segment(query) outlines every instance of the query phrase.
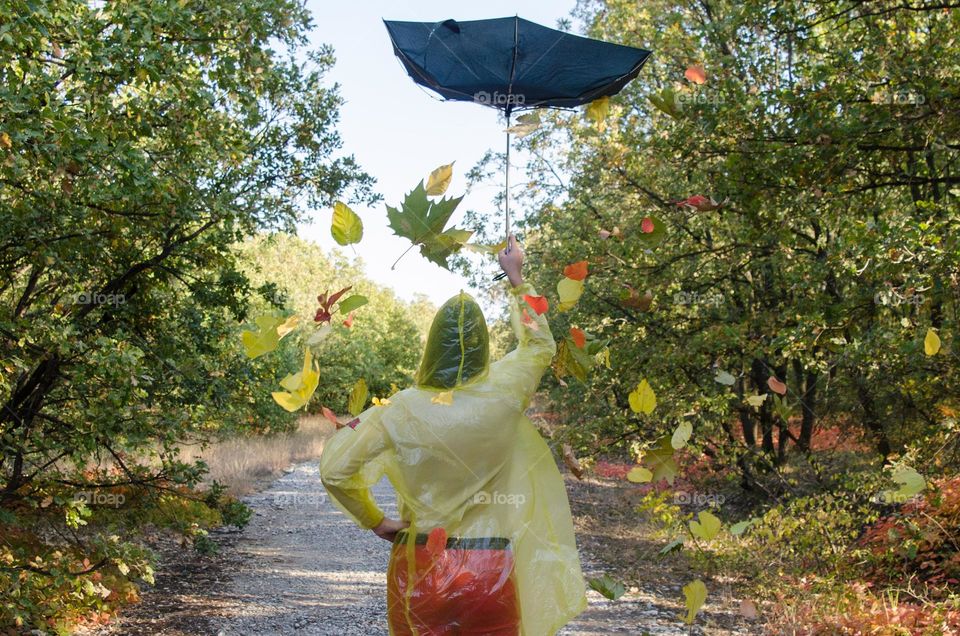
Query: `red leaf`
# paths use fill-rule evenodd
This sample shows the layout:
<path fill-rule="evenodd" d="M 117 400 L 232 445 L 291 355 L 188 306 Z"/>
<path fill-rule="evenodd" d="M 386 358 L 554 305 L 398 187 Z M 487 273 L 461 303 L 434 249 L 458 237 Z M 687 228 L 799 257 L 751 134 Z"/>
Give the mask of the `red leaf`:
<path fill-rule="evenodd" d="M 584 331 L 580 329 L 575 327 L 570 327 L 570 333 L 571 337 L 577 347 L 582 349 L 585 345 L 586 339 Z"/>
<path fill-rule="evenodd" d="M 355 429 L 357 425 L 358 425 L 360 421 L 359 417 L 355 417 L 354 419 L 346 423 L 346 426 L 348 426 L 353 429 Z"/>
<path fill-rule="evenodd" d="M 565 277 L 575 280 L 584 280 L 588 273 L 588 261 L 584 260 L 566 266 L 563 271 Z"/>
<path fill-rule="evenodd" d="M 326 292 L 325 292 L 317 297 L 320 305 L 314 318 L 315 322 L 329 322 L 332 316 L 329 308 L 345 293 L 352 288 L 352 285 L 344 288 L 335 293 L 328 298 Z"/>
<path fill-rule="evenodd" d="M 523 298 L 538 315 L 541 315 L 548 310 L 548 299 L 544 296 L 538 296 L 524 295 Z"/>
<path fill-rule="evenodd" d="M 705 83 L 706 79 L 706 74 L 704 68 L 699 65 L 691 65 L 686 70 L 684 74 L 686 79 L 699 85 Z"/>
<path fill-rule="evenodd" d="M 331 409 L 324 406 L 321 407 L 323 416 L 335 425 L 339 426 L 339 422 L 336 416 Z"/>
<path fill-rule="evenodd" d="M 447 537 L 447 533 L 443 527 L 438 527 L 430 531 L 426 544 L 426 551 L 435 558 L 441 556 L 446 547 Z"/>
<path fill-rule="evenodd" d="M 786 394 L 787 388 L 786 384 L 778 380 L 775 376 L 771 375 L 767 381 L 768 387 L 774 392 L 782 396 Z"/>
<path fill-rule="evenodd" d="M 650 233 L 654 232 L 655 228 L 654 222 L 648 217 L 644 217 L 641 222 L 641 232 L 646 233 Z"/>
<path fill-rule="evenodd" d="M 722 207 L 723 203 L 719 203 L 711 198 L 708 198 L 702 195 L 694 195 L 683 200 L 674 203 L 679 207 L 686 206 L 697 210 L 703 212 L 713 211 Z"/>
<path fill-rule="evenodd" d="M 344 321 L 343 319 L 343 323 L 347 328 L 351 328 L 353 323 L 354 317 L 354 313 L 352 310 Z"/>

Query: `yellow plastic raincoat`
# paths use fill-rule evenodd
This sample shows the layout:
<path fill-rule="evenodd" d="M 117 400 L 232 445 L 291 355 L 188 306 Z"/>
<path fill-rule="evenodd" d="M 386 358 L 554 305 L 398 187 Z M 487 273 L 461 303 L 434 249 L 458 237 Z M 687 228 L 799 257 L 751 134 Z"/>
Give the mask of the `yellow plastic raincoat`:
<path fill-rule="evenodd" d="M 523 324 L 519 300 L 524 294 L 537 295 L 531 284 L 525 283 L 509 290 L 510 319 L 520 344 L 493 365 L 488 361 L 487 330 L 480 307 L 463 291 L 440 308 L 431 328 L 415 386 L 392 395 L 387 406 L 374 406 L 361 413 L 356 429 L 345 427 L 328 439 L 319 464 L 322 481 L 336 506 L 366 530 L 377 526 L 385 516 L 368 491 L 385 473 L 397 492 L 399 517 L 411 526 L 396 539 L 404 542 L 412 581 L 415 536 L 441 526 L 450 538 L 508 537 L 513 554 L 522 636 L 549 636 L 586 608 L 585 585 L 578 556 L 566 490 L 552 452 L 524 412 L 557 348 L 545 317 L 528 310 L 536 329 Z M 451 404 L 433 400 L 445 391 L 453 391 Z"/>

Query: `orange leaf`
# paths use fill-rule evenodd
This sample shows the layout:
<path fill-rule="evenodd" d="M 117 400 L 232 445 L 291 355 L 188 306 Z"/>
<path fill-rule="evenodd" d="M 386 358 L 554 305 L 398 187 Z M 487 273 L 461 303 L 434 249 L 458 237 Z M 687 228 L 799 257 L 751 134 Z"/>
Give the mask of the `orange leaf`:
<path fill-rule="evenodd" d="M 322 405 L 322 413 L 325 418 L 335 425 L 339 425 L 339 422 L 336 416 L 332 410 Z"/>
<path fill-rule="evenodd" d="M 426 550 L 432 557 L 436 558 L 442 555 L 445 549 L 447 540 L 447 533 L 443 527 L 438 527 L 430 531 L 426 544 Z"/>
<path fill-rule="evenodd" d="M 575 280 L 584 280 L 588 272 L 588 261 L 584 260 L 566 266 L 563 271 L 565 277 Z"/>
<path fill-rule="evenodd" d="M 352 310 L 344 321 L 343 319 L 343 323 L 347 328 L 351 328 L 353 323 L 354 317 L 354 313 Z"/>
<path fill-rule="evenodd" d="M 768 387 L 774 392 L 780 395 L 785 395 L 787 390 L 787 386 L 782 382 L 778 380 L 775 376 L 771 375 L 767 381 Z"/>
<path fill-rule="evenodd" d="M 538 315 L 541 315 L 548 310 L 548 299 L 544 296 L 538 296 L 524 295 L 523 298 Z"/>
<path fill-rule="evenodd" d="M 570 334 L 574 342 L 577 347 L 582 349 L 585 345 L 586 340 L 584 331 L 580 329 L 575 327 L 570 327 Z"/>
<path fill-rule="evenodd" d="M 699 85 L 705 83 L 706 79 L 706 74 L 704 68 L 699 65 L 691 65 L 685 70 L 684 76 L 686 79 Z"/>
<path fill-rule="evenodd" d="M 654 232 L 655 228 L 654 222 L 648 217 L 644 217 L 641 222 L 641 232 L 646 233 L 650 233 Z"/>

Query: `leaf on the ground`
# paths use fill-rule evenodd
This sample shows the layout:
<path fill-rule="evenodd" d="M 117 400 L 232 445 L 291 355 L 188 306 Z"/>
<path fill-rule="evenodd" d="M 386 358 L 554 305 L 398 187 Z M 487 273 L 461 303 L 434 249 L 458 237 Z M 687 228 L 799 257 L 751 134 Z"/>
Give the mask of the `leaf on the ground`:
<path fill-rule="evenodd" d="M 657 403 L 655 394 L 645 377 L 638 385 L 636 389 L 629 394 L 628 399 L 630 407 L 635 413 L 651 414 L 656 407 Z"/>
<path fill-rule="evenodd" d="M 711 540 L 717 536 L 722 527 L 722 523 L 720 519 L 708 511 L 701 511 L 698 515 L 698 520 L 691 520 L 689 523 L 690 530 L 693 535 L 707 541 Z"/>
<path fill-rule="evenodd" d="M 425 189 L 427 196 L 438 196 L 443 195 L 449 186 L 452 179 L 452 175 L 453 161 L 452 163 L 441 166 L 432 171 L 428 178 Z"/>
<path fill-rule="evenodd" d="M 620 582 L 615 580 L 606 573 L 602 576 L 597 578 L 593 578 L 588 581 L 590 588 L 596 591 L 608 599 L 612 600 L 616 600 L 622 596 L 626 591 L 625 586 Z"/>
<path fill-rule="evenodd" d="M 359 242 L 361 240 L 363 232 L 363 225 L 359 216 L 355 213 L 345 204 L 339 201 L 335 203 L 331 227 L 331 234 L 338 244 L 345 246 Z"/>
<path fill-rule="evenodd" d="M 348 399 L 348 410 L 352 415 L 357 416 L 363 411 L 367 401 L 369 393 L 367 385 L 364 379 L 360 377 L 354 385 Z"/>
<path fill-rule="evenodd" d="M 744 599 L 740 601 L 739 609 L 740 615 L 749 620 L 753 620 L 757 618 L 758 612 L 756 605 L 752 600 Z"/>
<path fill-rule="evenodd" d="M 707 595 L 707 590 L 705 584 L 698 579 L 688 584 L 683 587 L 683 593 L 685 597 L 685 604 L 688 611 L 685 619 L 685 623 L 689 624 L 693 623 L 697 614 L 705 602 Z"/>
<path fill-rule="evenodd" d="M 932 328 L 928 328 L 924 341 L 924 351 L 927 356 L 932 356 L 937 354 L 941 348 L 941 341 L 937 333 Z"/>
<path fill-rule="evenodd" d="M 693 429 L 692 422 L 685 420 L 678 425 L 673 434 L 671 440 L 671 446 L 675 449 L 680 449 L 684 447 L 691 436 Z"/>
<path fill-rule="evenodd" d="M 290 412 L 295 411 L 306 406 L 319 384 L 319 368 L 312 362 L 310 350 L 306 348 L 302 370 L 296 373 L 287 376 L 279 383 L 287 392 L 273 392 L 272 397 L 281 407 Z"/>
<path fill-rule="evenodd" d="M 387 207 L 389 225 L 396 235 L 409 239 L 415 245 L 419 245 L 423 256 L 440 266 L 449 269 L 447 258 L 461 248 L 474 232 L 456 228 L 443 229 L 447 222 L 461 201 L 462 197 L 441 199 L 434 201 L 429 200 L 422 180 L 415 189 L 407 194 L 400 208 Z"/>

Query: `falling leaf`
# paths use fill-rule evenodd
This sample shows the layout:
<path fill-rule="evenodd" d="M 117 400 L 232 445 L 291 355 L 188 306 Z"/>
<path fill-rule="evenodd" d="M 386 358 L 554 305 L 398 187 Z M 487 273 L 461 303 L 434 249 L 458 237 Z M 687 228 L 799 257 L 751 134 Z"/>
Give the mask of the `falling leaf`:
<path fill-rule="evenodd" d="M 648 234 L 653 233 L 655 229 L 655 225 L 652 219 L 648 217 L 644 217 L 641 222 L 641 230 L 644 234 Z"/>
<path fill-rule="evenodd" d="M 674 449 L 680 449 L 685 446 L 692 434 L 693 427 L 690 421 L 685 420 L 678 425 L 673 434 L 671 440 L 671 444 Z"/>
<path fill-rule="evenodd" d="M 692 519 L 689 523 L 690 530 L 693 535 L 707 541 L 711 540 L 718 535 L 722 527 L 722 523 L 719 518 L 707 511 L 701 511 L 698 515 L 699 521 Z"/>
<path fill-rule="evenodd" d="M 300 319 L 300 315 L 293 314 L 277 327 L 277 333 L 280 339 L 284 337 L 294 330 L 298 324 Z"/>
<path fill-rule="evenodd" d="M 295 315 L 286 319 L 268 314 L 260 316 L 254 320 L 258 328 L 256 331 L 246 330 L 241 333 L 241 340 L 247 357 L 253 359 L 275 350 L 281 338 L 290 332 L 299 318 Z M 282 326 L 283 333 L 278 332 Z"/>
<path fill-rule="evenodd" d="M 570 327 L 570 333 L 571 337 L 576 347 L 581 349 L 584 348 L 586 341 L 586 337 L 585 332 L 580 329 L 575 327 Z"/>
<path fill-rule="evenodd" d="M 564 276 L 557 285 L 557 289 L 560 303 L 557 311 L 563 312 L 567 311 L 576 305 L 583 292 L 584 284 L 583 280 L 575 280 Z"/>
<path fill-rule="evenodd" d="M 8 133 L 2 132 L 0 135 L 0 144 L 3 148 L 8 149 L 12 148 L 12 142 L 11 138 Z"/>
<path fill-rule="evenodd" d="M 583 470 L 572 448 L 569 444 L 563 444 L 562 449 L 564 462 L 577 479 L 582 479 L 583 474 Z"/>
<path fill-rule="evenodd" d="M 678 537 L 670 542 L 659 551 L 659 555 L 666 555 L 674 551 L 682 549 L 684 544 L 684 540 L 682 537 Z"/>
<path fill-rule="evenodd" d="M 715 381 L 719 383 L 727 386 L 731 386 L 735 383 L 736 379 L 733 375 L 728 372 L 721 369 L 716 372 Z"/>
<path fill-rule="evenodd" d="M 656 445 L 651 449 L 646 451 L 643 457 L 643 461 L 653 473 L 652 481 L 657 482 L 661 480 L 666 480 L 669 484 L 673 484 L 678 471 L 674 456 L 674 450 L 672 447 L 670 436 L 664 436 L 657 440 Z"/>
<path fill-rule="evenodd" d="M 757 608 L 754 602 L 750 600 L 745 599 L 740 601 L 739 610 L 740 614 L 745 618 L 749 620 L 753 620 L 757 618 L 758 614 Z"/>
<path fill-rule="evenodd" d="M 504 240 L 496 244 L 489 244 L 467 243 L 463 244 L 463 248 L 464 248 L 477 253 L 483 253 L 497 255 L 499 251 L 505 248 L 507 244 L 506 240 Z"/>
<path fill-rule="evenodd" d="M 326 292 L 318 296 L 318 301 L 320 305 L 316 313 L 314 320 L 319 323 L 330 322 L 332 315 L 330 310 L 333 304 L 345 293 L 353 287 L 347 286 L 328 297 Z"/>
<path fill-rule="evenodd" d="M 588 261 L 583 260 L 566 266 L 563 271 L 564 276 L 571 279 L 580 281 L 584 280 L 588 273 Z"/>
<path fill-rule="evenodd" d="M 611 369 L 610 353 L 609 348 L 610 347 L 606 347 L 597 354 L 597 363 L 603 363 L 607 369 Z"/>
<path fill-rule="evenodd" d="M 682 587 L 682 590 L 685 597 L 685 604 L 688 611 L 685 619 L 685 623 L 689 624 L 693 623 L 697 614 L 705 602 L 707 595 L 707 589 L 705 585 L 701 580 L 698 579 Z"/>
<path fill-rule="evenodd" d="M 592 102 L 586 107 L 586 117 L 591 121 L 598 124 L 604 121 L 608 116 L 610 105 L 608 96 L 603 96 Z"/>
<path fill-rule="evenodd" d="M 532 309 L 539 315 L 541 315 L 547 311 L 549 306 L 548 299 L 544 296 L 540 296 L 524 295 L 523 298 Z"/>
<path fill-rule="evenodd" d="M 452 178 L 452 173 L 453 161 L 452 163 L 440 166 L 431 172 L 428 178 L 425 189 L 427 196 L 439 196 L 444 194 L 449 186 Z"/>
<path fill-rule="evenodd" d="M 522 323 L 529 328 L 535 331 L 539 331 L 539 326 L 535 320 L 530 315 L 524 307 L 522 314 Z"/>
<path fill-rule="evenodd" d="M 706 80 L 706 74 L 704 68 L 699 65 L 689 65 L 684 74 L 685 78 L 694 83 L 700 85 L 704 84 Z"/>
<path fill-rule="evenodd" d="M 415 189 L 408 193 L 399 209 L 387 205 L 387 212 L 389 225 L 396 235 L 409 239 L 415 245 L 419 245 L 421 253 L 427 259 L 442 267 L 449 269 L 447 258 L 461 248 L 474 232 L 457 228 L 443 229 L 447 222 L 461 201 L 462 197 L 441 199 L 436 201 L 429 200 L 422 181 Z"/>
<path fill-rule="evenodd" d="M 515 135 L 518 138 L 522 138 L 539 129 L 541 122 L 539 112 L 533 112 L 522 115 L 517 118 L 517 124 L 507 128 L 504 132 Z"/>
<path fill-rule="evenodd" d="M 355 213 L 344 203 L 337 201 L 334 206 L 334 209 L 331 228 L 331 234 L 337 243 L 344 246 L 357 243 L 361 240 L 363 232 L 363 225 L 359 216 Z"/>
<path fill-rule="evenodd" d="M 896 483 L 900 484 L 900 488 L 895 492 L 902 497 L 909 497 L 918 494 L 924 490 L 926 486 L 925 478 L 917 472 L 914 468 L 907 466 L 902 466 L 895 469 L 892 473 L 892 478 Z"/>
<path fill-rule="evenodd" d="M 640 413 L 651 414 L 655 408 L 657 403 L 655 394 L 645 377 L 639 384 L 635 390 L 629 394 L 628 398 L 631 409 L 636 413 Z"/>
<path fill-rule="evenodd" d="M 390 400 L 385 398 L 381 398 L 374 396 L 372 400 L 373 405 L 378 406 L 386 406 L 390 404 Z"/>
<path fill-rule="evenodd" d="M 762 406 L 768 394 L 764 393 L 766 394 L 748 396 L 745 400 L 749 405 L 758 408 Z"/>
<path fill-rule="evenodd" d="M 432 403 L 443 405 L 452 405 L 453 399 L 453 393 L 451 389 L 450 391 L 446 391 L 440 392 L 435 396 L 431 400 Z"/>
<path fill-rule="evenodd" d="M 626 591 L 625 586 L 621 583 L 615 580 L 607 574 L 597 578 L 589 579 L 588 583 L 590 588 L 596 591 L 609 600 L 616 600 L 622 596 Z"/>
<path fill-rule="evenodd" d="M 675 204 L 679 207 L 688 207 L 696 210 L 700 212 L 706 212 L 715 210 L 721 208 L 725 203 L 719 203 L 712 198 L 708 198 L 702 195 L 693 195 L 684 200 L 676 201 Z"/>
<path fill-rule="evenodd" d="M 678 101 L 677 96 L 674 90 L 668 87 L 663 89 L 658 93 L 648 95 L 648 100 L 658 109 L 667 114 L 674 119 L 681 119 L 682 115 L 678 107 Z"/>
<path fill-rule="evenodd" d="M 322 415 L 328 420 L 335 425 L 339 427 L 340 423 L 333 411 L 326 406 L 322 406 L 321 409 Z"/>
<path fill-rule="evenodd" d="M 295 411 L 306 406 L 319 384 L 319 369 L 314 364 L 311 358 L 310 349 L 305 350 L 303 369 L 297 373 L 286 376 L 279 384 L 288 392 L 273 392 L 272 397 L 281 407 L 290 412 Z"/>
<path fill-rule="evenodd" d="M 767 383 L 768 387 L 774 392 L 782 396 L 786 394 L 787 388 L 786 384 L 780 381 L 773 375 L 768 378 Z"/>
<path fill-rule="evenodd" d="M 348 328 L 352 328 L 352 326 L 354 319 L 354 312 L 350 311 L 346 319 L 343 320 L 343 324 Z"/>
<path fill-rule="evenodd" d="M 431 530 L 428 536 L 425 547 L 428 554 L 435 559 L 440 557 L 446 548 L 447 538 L 447 533 L 443 527 L 438 527 Z"/>
<path fill-rule="evenodd" d="M 364 410 L 369 394 L 367 385 L 364 379 L 360 377 L 354 385 L 348 399 L 348 410 L 352 415 L 357 416 Z"/>
<path fill-rule="evenodd" d="M 730 526 L 729 530 L 731 534 L 735 536 L 739 536 L 743 534 L 747 529 L 756 523 L 761 520 L 758 518 L 751 518 L 751 519 L 738 522 Z"/>
<path fill-rule="evenodd" d="M 932 356 L 938 353 L 941 347 L 941 341 L 938 335 L 932 328 L 929 328 L 924 339 L 924 351 L 927 356 Z"/>
<path fill-rule="evenodd" d="M 366 296 L 358 294 L 354 294 L 340 302 L 338 309 L 342 313 L 348 313 L 360 307 L 365 305 L 369 302 Z"/>
<path fill-rule="evenodd" d="M 627 474 L 627 479 L 632 482 L 637 483 L 643 483 L 650 482 L 653 478 L 653 472 L 647 468 L 642 466 L 634 466 Z"/>

